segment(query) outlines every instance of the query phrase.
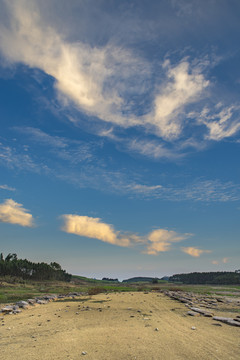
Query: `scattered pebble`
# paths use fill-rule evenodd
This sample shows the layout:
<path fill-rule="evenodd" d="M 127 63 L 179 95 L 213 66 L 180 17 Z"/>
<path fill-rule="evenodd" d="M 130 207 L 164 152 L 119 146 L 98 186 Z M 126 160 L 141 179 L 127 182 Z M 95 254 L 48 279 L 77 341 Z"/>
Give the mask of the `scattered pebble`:
<path fill-rule="evenodd" d="M 194 326 L 191 327 L 192 330 L 196 330 L 196 327 Z"/>

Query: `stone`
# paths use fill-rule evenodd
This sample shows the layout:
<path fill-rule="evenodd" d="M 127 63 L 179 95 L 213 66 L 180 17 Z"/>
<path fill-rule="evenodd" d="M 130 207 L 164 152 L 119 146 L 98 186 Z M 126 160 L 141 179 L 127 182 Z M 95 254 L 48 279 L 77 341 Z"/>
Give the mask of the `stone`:
<path fill-rule="evenodd" d="M 1 309 L 1 311 L 2 313 L 7 314 L 11 314 L 13 310 L 13 306 L 9 305 L 6 306 Z"/>
<path fill-rule="evenodd" d="M 240 322 L 236 321 L 232 318 L 221 317 L 215 316 L 214 315 L 213 320 L 214 320 L 222 322 L 227 324 L 230 325 L 238 327 L 240 327 Z"/>
<path fill-rule="evenodd" d="M 24 301 L 19 301 L 15 304 L 21 308 L 28 308 L 26 307 L 30 304 L 28 302 Z"/>
<path fill-rule="evenodd" d="M 41 305 L 49 303 L 48 302 L 48 301 L 40 299 L 38 299 L 37 298 L 36 303 Z"/>
<path fill-rule="evenodd" d="M 28 299 L 27 301 L 30 305 L 34 305 L 36 303 L 36 299 Z"/>
<path fill-rule="evenodd" d="M 187 314 L 191 316 L 200 316 L 200 313 L 193 311 L 188 311 Z"/>
<path fill-rule="evenodd" d="M 213 315 L 213 314 L 209 312 L 204 309 L 200 309 L 195 307 L 190 307 L 191 310 L 195 312 L 197 312 L 203 315 L 208 317 L 212 317 Z"/>

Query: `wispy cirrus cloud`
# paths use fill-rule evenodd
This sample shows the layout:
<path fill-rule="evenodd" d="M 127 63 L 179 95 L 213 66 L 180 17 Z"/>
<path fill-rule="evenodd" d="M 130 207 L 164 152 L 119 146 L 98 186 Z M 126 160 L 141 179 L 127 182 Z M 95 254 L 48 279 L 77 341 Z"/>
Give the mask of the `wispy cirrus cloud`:
<path fill-rule="evenodd" d="M 1 24 L 1 37 L 0 48 L 5 58 L 11 63 L 22 63 L 32 68 L 38 68 L 53 78 L 59 101 L 65 106 L 73 104 L 86 114 L 125 129 L 136 126 L 153 133 L 157 136 L 171 142 L 185 135 L 185 128 L 188 124 L 188 115 L 192 104 L 200 104 L 201 100 L 209 94 L 205 92 L 210 86 L 210 80 L 206 78 L 205 70 L 209 65 L 209 61 L 192 61 L 186 57 L 170 63 L 170 59 L 163 61 L 164 57 L 158 61 L 158 74 L 154 76 L 155 66 L 147 60 L 123 45 L 119 46 L 108 40 L 107 45 L 97 46 L 92 46 L 83 41 L 71 42 L 52 25 L 48 24 L 46 18 L 35 1 L 22 0 L 20 1 L 5 2 L 8 25 Z M 217 123 L 209 122 L 209 116 L 204 109 L 198 120 L 192 118 L 191 123 L 198 127 L 199 121 L 207 126 L 210 132 L 209 138 L 216 140 L 235 134 L 239 127 L 236 122 L 231 120 L 230 115 L 219 114 L 222 120 Z M 152 153 L 151 142 L 144 150 L 133 141 L 131 148 L 147 154 L 153 153 L 153 157 L 173 157 L 172 151 L 159 144 Z M 228 113 L 236 109 L 229 105 Z M 213 117 L 219 116 L 213 113 Z"/>
<path fill-rule="evenodd" d="M 211 253 L 211 251 L 209 250 L 205 250 L 194 247 L 182 247 L 181 250 L 185 253 L 189 255 L 194 257 L 198 257 L 204 253 Z"/>
<path fill-rule="evenodd" d="M 183 121 L 182 115 L 184 114 L 184 107 L 200 99 L 203 91 L 209 84 L 209 81 L 205 80 L 204 76 L 200 73 L 201 67 L 196 66 L 195 68 L 190 69 L 190 63 L 186 60 L 181 62 L 175 67 L 171 66 L 170 62 L 168 59 L 162 66 L 167 69 L 167 77 L 168 81 L 164 84 L 163 84 L 159 94 L 156 95 L 155 102 L 154 112 L 153 114 L 155 123 L 160 133 L 160 136 L 167 139 L 176 139 L 181 134 Z M 152 119 L 152 114 L 149 115 Z"/>
<path fill-rule="evenodd" d="M 100 45 L 93 44 L 80 38 L 76 42 L 76 33 L 73 41 L 53 22 L 49 22 L 45 7 L 36 1 L 22 0 L 14 0 L 10 2 L 4 1 L 7 21 L 3 21 L 0 27 L 0 49 L 6 61 L 10 64 L 21 63 L 33 69 L 39 69 L 52 78 L 56 92 L 56 98 L 71 123 L 77 126 L 85 126 L 94 133 L 95 126 L 91 126 L 93 119 L 98 125 L 97 135 L 110 139 L 123 151 L 140 154 L 153 159 L 166 159 L 173 161 L 183 158 L 192 151 L 201 151 L 206 148 L 210 141 L 219 141 L 236 135 L 240 128 L 239 122 L 240 108 L 238 104 L 215 105 L 212 93 L 216 84 L 212 84 L 208 75 L 208 71 L 216 61 L 203 55 L 195 58 L 178 53 L 178 57 L 164 54 L 152 61 L 140 55 L 141 51 L 135 51 L 123 41 L 120 46 L 114 37 Z M 52 144 L 62 149 L 59 155 L 71 161 L 74 155 L 62 140 L 55 137 Z M 35 131 L 35 136 L 45 144 L 51 139 Z M 113 131 L 120 128 L 125 133 L 122 140 Z M 133 127 L 140 133 L 139 137 L 128 136 Z M 83 150 L 76 150 L 75 160 L 83 158 Z M 139 28 L 135 35 L 143 33 L 139 26 L 139 17 L 133 23 Z M 86 149 L 85 156 L 89 156 L 90 152 Z M 82 112 L 85 120 L 79 119 Z M 71 116 L 72 111 L 78 116 Z M 175 2 L 172 9 L 176 9 Z M 153 140 L 149 135 L 155 136 Z"/>
<path fill-rule="evenodd" d="M 190 182 L 186 185 L 181 186 L 177 185 L 166 185 L 164 184 L 150 185 L 133 183 L 126 186 L 126 191 L 127 191 L 151 198 L 157 198 L 165 200 L 174 201 L 190 201 L 213 202 L 219 202 L 238 201 L 240 198 L 240 185 L 229 182 L 222 182 L 218 180 L 210 180 L 196 179 L 194 182 Z"/>
<path fill-rule="evenodd" d="M 32 227 L 34 226 L 33 217 L 24 207 L 23 209 L 23 205 L 18 203 L 11 199 L 7 199 L 6 201 L 1 204 L 0 205 L 0 222 L 15 224 L 25 227 Z"/>
<path fill-rule="evenodd" d="M 19 151 L 19 148 L 14 144 L 15 145 L 11 144 L 12 145 L 0 143 L 0 162 L 2 165 L 7 167 L 11 169 L 27 170 L 33 172 L 39 173 L 41 168 L 46 167 L 45 165 L 41 166 L 40 166 L 38 162 L 35 162 L 31 156 L 25 152 L 23 148 Z"/>
<path fill-rule="evenodd" d="M 220 103 L 215 106 L 214 112 L 206 107 L 202 110 L 198 117 L 198 122 L 205 125 L 208 130 L 208 134 L 205 135 L 206 138 L 210 140 L 220 141 L 225 138 L 228 138 L 238 133 L 240 129 L 240 119 L 239 121 L 240 113 L 240 105 L 232 105 L 225 107 Z"/>
<path fill-rule="evenodd" d="M 147 140 L 141 140 L 134 138 L 136 139 L 130 139 L 127 144 L 127 146 L 130 151 L 131 152 L 135 152 L 150 158 L 157 159 L 161 159 L 176 160 L 181 158 L 184 157 L 184 153 L 180 151 L 176 148 L 170 148 L 166 146 L 166 144 L 159 143 L 159 141 L 146 139 Z"/>
<path fill-rule="evenodd" d="M 15 191 L 16 189 L 7 185 L 0 185 L 0 189 L 5 190 L 11 191 Z"/>
<path fill-rule="evenodd" d="M 57 137 L 48 134 L 39 129 L 27 128 L 18 131 L 25 131 L 31 138 L 27 145 L 21 145 L 19 141 L 15 143 L 0 144 L 0 164 L 11 169 L 15 169 L 19 171 L 27 171 L 57 178 L 81 188 L 105 189 L 104 191 L 121 193 L 130 196 L 135 196 L 149 199 L 153 198 L 171 201 L 221 202 L 227 202 L 238 201 L 240 198 L 240 185 L 232 182 L 224 182 L 217 180 L 198 178 L 183 185 L 167 183 L 154 183 L 134 181 L 134 179 L 139 180 L 139 174 L 134 172 L 129 173 L 126 169 L 110 170 L 106 159 L 99 157 L 99 149 L 101 149 L 101 143 L 88 143 L 69 140 L 63 137 Z M 33 143 L 35 147 L 40 146 L 36 153 L 31 150 Z M 49 151 L 53 156 L 49 158 Z M 81 168 L 78 167 L 81 162 Z"/>
<path fill-rule="evenodd" d="M 75 140 L 71 140 L 65 137 L 61 136 L 51 135 L 38 128 L 28 127 L 15 127 L 13 129 L 20 133 L 22 133 L 28 137 L 31 143 L 40 146 L 44 147 L 56 157 L 66 161 L 70 164 L 76 164 L 92 159 L 93 155 L 93 149 L 97 148 L 97 143 L 86 142 Z"/>

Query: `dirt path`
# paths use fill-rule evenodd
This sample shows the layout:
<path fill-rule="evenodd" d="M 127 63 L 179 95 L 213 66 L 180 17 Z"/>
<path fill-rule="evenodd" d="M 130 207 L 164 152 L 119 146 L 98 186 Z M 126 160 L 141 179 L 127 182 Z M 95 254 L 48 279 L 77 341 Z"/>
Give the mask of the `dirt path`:
<path fill-rule="evenodd" d="M 83 358 L 87 360 L 127 360 L 131 359 L 144 360 L 160 360 L 197 359 L 201 360 L 226 359 L 240 359 L 240 329 L 228 325 L 214 326 L 215 322 L 210 318 L 186 316 L 187 310 L 185 306 L 158 293 L 118 293 L 114 294 L 101 294 L 87 298 L 81 298 L 73 301 L 55 302 L 30 308 L 17 315 L 7 315 L 0 322 L 0 359 L 10 360 L 75 360 Z M 86 355 L 81 353 L 86 351 Z M 193 325 L 196 329 L 192 330 Z"/>

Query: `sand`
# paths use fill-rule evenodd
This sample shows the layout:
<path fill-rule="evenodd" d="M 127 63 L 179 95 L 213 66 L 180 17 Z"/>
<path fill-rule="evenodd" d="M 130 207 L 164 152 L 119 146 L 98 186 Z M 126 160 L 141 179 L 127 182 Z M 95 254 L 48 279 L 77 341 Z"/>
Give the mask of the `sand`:
<path fill-rule="evenodd" d="M 201 317 L 191 317 L 187 315 L 187 308 L 182 304 L 170 299 L 162 294 L 152 292 L 147 294 L 140 293 L 122 293 L 100 294 L 89 297 L 85 297 L 63 302 L 55 301 L 45 305 L 34 306 L 17 315 L 4 315 L 4 321 L 0 320 L 0 359 L 9 360 L 25 360 L 29 359 L 40 360 L 75 360 L 83 358 L 87 360 L 121 360 L 136 359 L 140 360 L 203 359 L 209 360 L 216 359 L 240 359 L 240 329 L 224 324 L 220 326 L 212 325 L 218 323 L 210 318 Z"/>

